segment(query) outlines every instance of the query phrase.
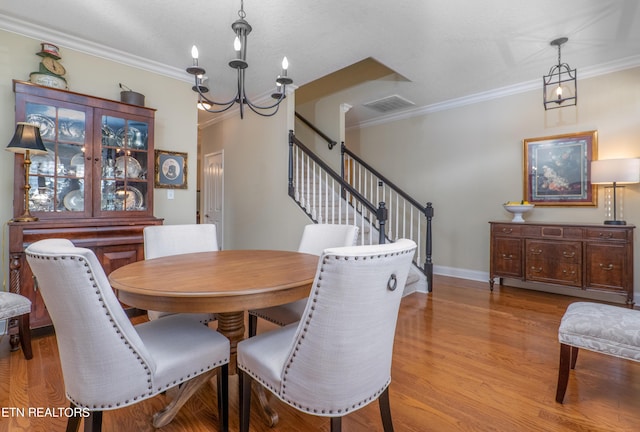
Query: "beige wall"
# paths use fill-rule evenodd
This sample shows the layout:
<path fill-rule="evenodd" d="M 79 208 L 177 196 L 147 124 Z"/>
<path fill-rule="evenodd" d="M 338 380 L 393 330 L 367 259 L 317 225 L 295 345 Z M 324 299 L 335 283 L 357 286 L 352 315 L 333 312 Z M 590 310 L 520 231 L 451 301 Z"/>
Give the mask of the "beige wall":
<path fill-rule="evenodd" d="M 224 150 L 224 227 L 223 231 L 224 249 L 277 249 L 296 250 L 304 225 L 310 222 L 296 204 L 288 196 L 288 131 L 291 127 L 293 109 L 284 102 L 277 115 L 270 118 L 263 118 L 251 112 L 246 113 L 242 121 L 236 113 L 225 120 L 204 128 L 199 132 L 203 155 Z"/>
<path fill-rule="evenodd" d="M 489 255 L 489 227 L 487 222 L 491 220 L 508 220 L 510 216 L 500 204 L 508 200 L 523 199 L 522 167 L 523 157 L 522 139 L 593 130 L 598 130 L 598 155 L 600 159 L 640 156 L 640 67 L 595 78 L 578 81 L 579 97 L 578 107 L 543 111 L 541 92 L 536 91 L 348 132 L 346 142 L 349 147 L 356 148 L 364 158 L 421 202 L 432 201 L 435 209 L 434 230 L 434 261 L 437 272 L 484 280 L 488 277 Z M 599 187 L 599 207 L 537 207 L 524 218 L 533 221 L 601 223 L 604 219 L 602 188 Z M 625 219 L 631 224 L 640 225 L 640 185 L 627 186 Z M 635 298 L 640 300 L 640 255 L 638 248 L 640 233 L 635 233 Z"/>
<path fill-rule="evenodd" d="M 145 105 L 156 109 L 155 148 L 188 153 L 189 169 L 188 175 L 188 190 L 175 190 L 175 200 L 167 200 L 165 189 L 155 189 L 155 216 L 165 219 L 165 224 L 190 223 L 195 221 L 196 197 L 197 116 L 194 93 L 190 90 L 191 84 L 113 62 L 61 47 L 62 63 L 67 70 L 66 78 L 72 91 L 119 101 L 119 82 L 146 96 Z M 7 146 L 15 129 L 14 111 L 15 99 L 12 87 L 12 79 L 28 81 L 30 72 L 38 70 L 39 57 L 34 54 L 40 50 L 40 41 L 0 30 L 0 146 Z M 13 155 L 3 151 L 0 155 L 0 203 L 0 219 L 5 222 L 12 218 L 13 177 Z M 3 262 L 2 271 L 7 272 L 8 264 Z M 6 226 L 2 226 L 6 234 Z"/>

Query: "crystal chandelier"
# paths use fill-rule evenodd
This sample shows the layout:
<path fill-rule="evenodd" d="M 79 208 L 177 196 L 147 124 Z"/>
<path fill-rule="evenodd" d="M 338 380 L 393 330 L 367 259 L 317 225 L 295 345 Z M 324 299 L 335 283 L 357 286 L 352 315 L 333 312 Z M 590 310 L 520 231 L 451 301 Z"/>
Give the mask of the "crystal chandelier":
<path fill-rule="evenodd" d="M 194 75 L 195 84 L 192 88 L 198 95 L 198 108 L 213 113 L 220 113 L 228 110 L 237 103 L 239 105 L 240 117 L 244 119 L 244 107 L 246 106 L 259 115 L 269 117 L 277 113 L 280 103 L 286 98 L 286 85 L 292 84 L 293 80 L 287 76 L 288 62 L 285 56 L 282 62 L 282 71 L 276 80 L 277 90 L 271 96 L 276 100 L 272 104 L 263 106 L 256 105 L 247 96 L 245 90 L 245 69 L 249 66 L 246 60 L 247 38 L 252 29 L 249 23 L 245 20 L 246 14 L 243 7 L 243 0 L 241 0 L 241 6 L 238 12 L 239 19 L 234 22 L 231 27 L 236 35 L 234 42 L 234 49 L 237 57 L 229 62 L 230 67 L 237 70 L 237 90 L 235 95 L 231 100 L 224 102 L 218 102 L 206 96 L 209 90 L 205 83 L 205 69 L 198 65 L 198 50 L 194 44 L 192 51 L 193 65 L 185 69 L 188 73 Z"/>

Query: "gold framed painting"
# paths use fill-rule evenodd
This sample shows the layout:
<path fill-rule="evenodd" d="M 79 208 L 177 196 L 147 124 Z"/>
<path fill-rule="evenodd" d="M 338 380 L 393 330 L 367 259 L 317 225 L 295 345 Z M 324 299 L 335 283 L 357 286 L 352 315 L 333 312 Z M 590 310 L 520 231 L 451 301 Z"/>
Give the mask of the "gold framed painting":
<path fill-rule="evenodd" d="M 173 152 L 161 150 L 155 150 L 155 179 L 154 184 L 156 188 L 181 189 L 187 189 L 187 153 Z"/>
<path fill-rule="evenodd" d="M 596 186 L 591 184 L 591 161 L 597 159 L 597 131 L 581 132 L 537 138 L 523 139 L 523 162 L 524 197 L 527 201 L 538 206 L 597 206 Z"/>

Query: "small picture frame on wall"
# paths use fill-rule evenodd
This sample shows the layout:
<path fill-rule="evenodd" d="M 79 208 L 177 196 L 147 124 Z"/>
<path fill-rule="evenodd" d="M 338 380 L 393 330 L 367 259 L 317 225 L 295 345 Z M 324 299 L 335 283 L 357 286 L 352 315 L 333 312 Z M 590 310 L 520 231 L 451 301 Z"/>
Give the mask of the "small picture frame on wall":
<path fill-rule="evenodd" d="M 173 152 L 161 150 L 155 150 L 155 188 L 182 189 L 187 189 L 187 153 Z"/>
<path fill-rule="evenodd" d="M 597 131 L 583 132 L 528 139 L 523 140 L 524 169 L 523 175 L 525 200 L 538 206 L 597 206 L 596 186 L 591 184 L 591 161 L 597 159 Z"/>

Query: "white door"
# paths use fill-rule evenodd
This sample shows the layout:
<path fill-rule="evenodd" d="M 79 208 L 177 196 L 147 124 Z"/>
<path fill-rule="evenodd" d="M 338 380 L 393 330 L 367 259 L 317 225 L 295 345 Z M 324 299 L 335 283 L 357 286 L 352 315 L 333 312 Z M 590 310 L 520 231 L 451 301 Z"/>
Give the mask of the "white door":
<path fill-rule="evenodd" d="M 224 164 L 223 151 L 205 155 L 204 160 L 204 200 L 203 204 L 204 210 L 204 223 L 216 224 L 217 238 L 220 249 L 223 249 L 223 214 L 224 192 Z"/>

